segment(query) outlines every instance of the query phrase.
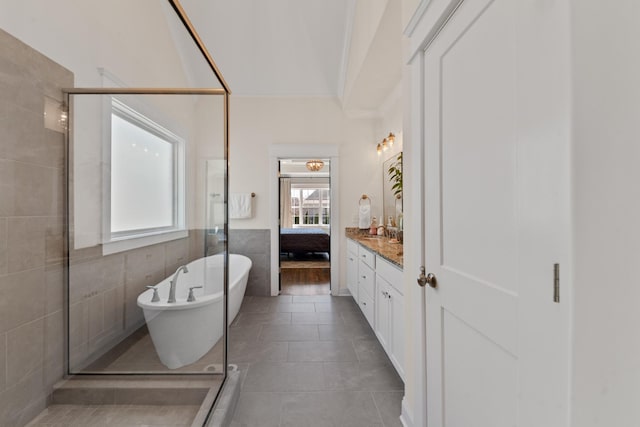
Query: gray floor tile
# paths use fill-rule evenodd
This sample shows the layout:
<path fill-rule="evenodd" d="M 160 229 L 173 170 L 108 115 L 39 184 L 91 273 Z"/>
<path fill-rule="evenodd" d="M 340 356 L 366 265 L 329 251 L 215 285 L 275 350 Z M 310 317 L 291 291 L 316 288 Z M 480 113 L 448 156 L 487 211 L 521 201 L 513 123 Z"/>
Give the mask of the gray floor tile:
<path fill-rule="evenodd" d="M 323 365 L 326 384 L 330 390 L 376 391 L 402 391 L 404 386 L 402 381 L 396 372 L 392 365 L 386 363 L 366 362 L 325 362 Z"/>
<path fill-rule="evenodd" d="M 357 357 L 352 344 L 350 341 L 326 341 L 322 342 L 289 342 L 289 351 L 287 361 L 294 362 L 318 362 L 341 361 L 358 361 Z"/>
<path fill-rule="evenodd" d="M 292 303 L 302 303 L 327 302 L 331 301 L 332 298 L 336 298 L 329 295 L 292 295 Z"/>
<path fill-rule="evenodd" d="M 369 340 L 353 340 L 353 346 L 360 362 L 368 362 L 391 363 L 385 351 L 380 343 L 375 339 L 371 339 Z"/>
<path fill-rule="evenodd" d="M 295 313 L 306 312 L 315 312 L 315 308 L 313 303 L 279 303 L 273 307 L 273 310 L 277 312 Z"/>
<path fill-rule="evenodd" d="M 266 313 L 272 311 L 275 301 L 269 300 L 262 300 L 264 299 L 256 300 L 257 299 L 246 300 L 246 296 L 239 310 L 239 313 Z"/>
<path fill-rule="evenodd" d="M 256 326 L 252 325 L 253 326 L 241 326 L 231 327 L 228 329 L 229 339 L 231 341 L 253 341 L 257 340 L 261 329 L 260 325 Z"/>
<path fill-rule="evenodd" d="M 314 303 L 316 312 L 333 312 L 334 310 L 333 311 L 334 305 L 333 307 L 332 303 L 321 302 L 319 303 Z"/>
<path fill-rule="evenodd" d="M 253 327 L 257 325 L 280 324 L 291 324 L 291 313 L 285 313 L 265 312 L 261 313 L 247 312 L 239 313 L 239 314 L 235 321 L 235 327 Z"/>
<path fill-rule="evenodd" d="M 374 401 L 370 393 L 352 392 L 321 392 L 313 393 L 286 394 L 283 398 L 281 418 L 281 427 L 333 427 L 337 426 L 344 427 L 382 427 L 383 425 L 376 409 Z"/>
<path fill-rule="evenodd" d="M 280 363 L 260 362 L 259 363 L 251 364 L 243 385 L 243 391 L 250 392 L 281 392 L 304 391 L 315 391 L 326 390 L 322 363 L 292 362 Z"/>
<path fill-rule="evenodd" d="M 318 325 L 319 335 L 319 340 L 352 340 L 371 339 L 375 339 L 375 335 L 368 324 L 364 325 L 356 325 L 328 324 L 326 325 Z"/>
<path fill-rule="evenodd" d="M 344 322 L 348 324 L 357 323 L 361 323 L 363 324 L 368 323 L 364 315 L 360 309 L 356 311 L 343 311 L 339 312 L 340 315 Z"/>
<path fill-rule="evenodd" d="M 260 334 L 259 339 L 263 341 L 316 341 L 319 339 L 318 330 L 319 326 L 313 325 L 264 325 Z"/>
<path fill-rule="evenodd" d="M 315 302 L 317 312 L 337 311 L 338 312 L 351 312 L 360 311 L 359 307 L 355 302 L 352 297 L 334 297 L 327 302 Z"/>
<path fill-rule="evenodd" d="M 405 392 L 399 391 L 393 392 L 372 392 L 372 395 L 376 404 L 379 414 L 381 417 L 385 427 L 402 427 L 402 424 L 399 419 L 401 412 L 401 402 Z"/>
<path fill-rule="evenodd" d="M 229 363 L 248 363 L 264 361 L 287 361 L 288 347 L 289 343 L 285 341 L 238 341 L 229 339 L 228 355 Z"/>
<path fill-rule="evenodd" d="M 339 313 L 333 312 L 329 312 L 319 313 L 313 312 L 315 313 L 291 313 L 292 315 L 291 324 L 326 324 L 343 323 L 343 320 Z"/>
<path fill-rule="evenodd" d="M 240 427 L 279 427 L 280 423 L 282 399 L 282 395 L 273 393 L 255 393 L 242 391 L 240 395 L 234 414 L 232 425 Z"/>

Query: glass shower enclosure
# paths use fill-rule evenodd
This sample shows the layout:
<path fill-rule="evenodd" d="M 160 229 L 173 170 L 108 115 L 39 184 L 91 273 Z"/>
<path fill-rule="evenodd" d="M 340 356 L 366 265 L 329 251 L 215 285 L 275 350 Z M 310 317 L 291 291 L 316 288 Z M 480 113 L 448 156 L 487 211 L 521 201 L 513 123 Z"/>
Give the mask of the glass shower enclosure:
<path fill-rule="evenodd" d="M 88 1 L 76 13 L 100 11 L 84 17 L 95 28 L 94 42 L 100 53 L 89 50 L 82 53 L 100 57 L 90 65 L 100 65 L 89 72 L 78 68 L 76 87 L 65 89 L 68 138 L 67 165 L 67 236 L 68 256 L 66 312 L 67 375 L 78 378 L 143 381 L 157 379 L 181 381 L 185 388 L 170 387 L 175 396 L 188 395 L 190 380 L 209 381 L 209 398 L 217 394 L 227 374 L 226 349 L 228 274 L 228 256 L 226 244 L 210 237 L 226 234 L 228 96 L 230 92 L 217 67 L 191 25 L 179 2 L 170 0 Z M 212 209 L 211 199 L 215 194 L 220 202 Z"/>

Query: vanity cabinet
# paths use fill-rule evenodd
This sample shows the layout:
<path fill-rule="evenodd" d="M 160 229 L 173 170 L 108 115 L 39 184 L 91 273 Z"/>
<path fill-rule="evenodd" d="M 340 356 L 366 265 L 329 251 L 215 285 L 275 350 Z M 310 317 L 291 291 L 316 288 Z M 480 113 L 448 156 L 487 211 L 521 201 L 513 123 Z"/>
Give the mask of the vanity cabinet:
<path fill-rule="evenodd" d="M 378 254 L 351 240 L 347 240 L 347 285 L 354 299 L 357 303 L 400 376 L 404 379 L 404 324 L 403 313 L 404 301 L 402 285 L 402 270 Z"/>
<path fill-rule="evenodd" d="M 387 264 L 386 268 L 377 268 L 376 275 L 376 292 L 375 315 L 375 333 L 399 374 L 404 380 L 404 371 L 403 367 L 404 355 L 404 342 L 403 313 L 404 301 L 403 294 L 397 289 L 401 287 L 402 281 L 402 272 L 385 261 L 381 259 L 378 262 L 378 267 Z"/>
<path fill-rule="evenodd" d="M 358 255 L 358 249 L 359 245 L 354 242 L 350 240 L 347 240 L 347 259 L 346 274 L 347 286 L 351 294 L 357 302 L 358 300 L 358 262 L 359 264 Z"/>
<path fill-rule="evenodd" d="M 376 257 L 374 253 L 359 245 L 358 250 L 358 297 L 356 300 L 372 328 L 375 327 L 374 309 L 375 299 L 375 265 Z"/>

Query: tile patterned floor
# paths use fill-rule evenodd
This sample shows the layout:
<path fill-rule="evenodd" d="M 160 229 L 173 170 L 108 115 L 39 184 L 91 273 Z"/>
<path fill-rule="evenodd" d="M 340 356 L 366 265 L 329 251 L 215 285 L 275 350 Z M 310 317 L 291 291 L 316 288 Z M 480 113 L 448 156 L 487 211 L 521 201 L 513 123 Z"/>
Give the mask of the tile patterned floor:
<path fill-rule="evenodd" d="M 229 362 L 238 365 L 243 375 L 241 393 L 231 427 L 399 427 L 400 406 L 403 395 L 403 384 L 352 297 L 311 296 L 287 296 L 276 297 L 245 297 L 240 312 L 229 329 Z M 31 422 L 28 427 L 94 426 L 137 427 L 173 427 L 190 426 L 199 406 L 87 405 L 52 405 Z"/>
<path fill-rule="evenodd" d="M 300 427 L 330 426 L 371 427 L 401 427 L 399 419 L 403 384 L 365 319 L 351 297 L 311 296 L 287 296 L 276 297 L 245 297 L 240 313 L 230 327 L 229 362 L 238 364 L 244 375 L 241 392 L 232 427 Z"/>

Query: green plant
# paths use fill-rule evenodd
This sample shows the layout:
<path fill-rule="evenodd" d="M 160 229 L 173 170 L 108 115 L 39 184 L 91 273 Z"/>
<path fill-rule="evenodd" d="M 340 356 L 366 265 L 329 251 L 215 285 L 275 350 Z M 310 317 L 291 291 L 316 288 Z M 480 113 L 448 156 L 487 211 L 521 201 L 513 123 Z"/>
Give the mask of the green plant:
<path fill-rule="evenodd" d="M 389 177 L 389 181 L 393 184 L 391 188 L 396 198 L 402 198 L 403 184 L 402 159 L 402 152 L 398 154 L 396 161 L 391 164 L 387 172 Z"/>

